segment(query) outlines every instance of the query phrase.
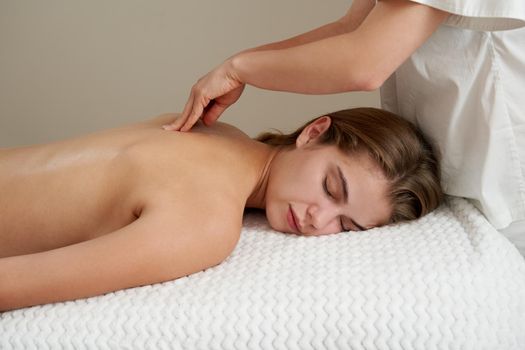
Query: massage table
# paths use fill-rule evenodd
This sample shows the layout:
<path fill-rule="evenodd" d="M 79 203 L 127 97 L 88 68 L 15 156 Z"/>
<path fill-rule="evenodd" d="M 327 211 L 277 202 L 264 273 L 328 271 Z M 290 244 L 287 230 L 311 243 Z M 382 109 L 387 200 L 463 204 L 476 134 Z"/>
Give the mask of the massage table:
<path fill-rule="evenodd" d="M 198 273 L 169 282 L 119 291 L 92 298 L 20 309 L 0 314 L 0 349 L 302 349 L 375 349 L 396 350 L 420 349 L 525 350 L 525 260 L 508 240 L 495 230 L 467 200 L 449 197 L 443 205 L 432 213 L 418 220 L 373 229 L 363 232 L 351 232 L 315 237 L 305 237 L 273 231 L 260 211 L 245 213 L 240 241 L 231 255 L 221 264 Z"/>

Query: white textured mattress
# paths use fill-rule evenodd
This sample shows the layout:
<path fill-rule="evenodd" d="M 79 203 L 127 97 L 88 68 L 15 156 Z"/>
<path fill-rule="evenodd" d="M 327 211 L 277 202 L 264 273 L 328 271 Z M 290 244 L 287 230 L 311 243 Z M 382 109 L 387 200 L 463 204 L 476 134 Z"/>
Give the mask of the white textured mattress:
<path fill-rule="evenodd" d="M 301 237 L 272 232 L 261 214 L 247 213 L 240 242 L 231 256 L 220 265 L 197 274 L 170 282 L 112 293 L 100 297 L 6 312 L 0 315 L 0 349 L 313 349 L 476 349 L 525 349 L 525 261 L 508 241 L 490 226 L 470 204 L 460 199 L 451 199 L 448 204 L 422 219 L 415 222 L 380 228 L 361 233 L 346 233 L 320 237 Z"/>

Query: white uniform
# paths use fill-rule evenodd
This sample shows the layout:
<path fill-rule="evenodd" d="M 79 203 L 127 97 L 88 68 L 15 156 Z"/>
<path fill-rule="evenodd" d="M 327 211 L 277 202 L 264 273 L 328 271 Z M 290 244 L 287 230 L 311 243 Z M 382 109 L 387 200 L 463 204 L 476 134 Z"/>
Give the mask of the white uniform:
<path fill-rule="evenodd" d="M 444 189 L 447 194 L 469 198 L 497 229 L 502 229 L 514 223 L 515 236 L 511 238 L 525 256 L 525 0 L 412 0 L 453 14 L 437 30 L 385 83 L 381 89 L 382 107 L 400 114 L 419 126 L 437 147 L 441 157 Z"/>

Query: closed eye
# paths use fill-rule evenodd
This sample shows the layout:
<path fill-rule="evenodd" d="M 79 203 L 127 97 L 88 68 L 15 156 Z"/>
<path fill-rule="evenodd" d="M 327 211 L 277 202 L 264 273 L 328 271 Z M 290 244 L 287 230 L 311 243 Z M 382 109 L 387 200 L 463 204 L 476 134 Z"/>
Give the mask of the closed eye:
<path fill-rule="evenodd" d="M 367 229 L 350 218 L 348 218 L 351 222 L 354 228 L 346 228 L 343 221 L 343 217 L 341 215 L 340 220 L 340 229 L 343 231 L 364 231 Z M 343 189 L 343 193 L 344 201 L 348 203 L 348 197 L 347 182 L 340 168 L 338 166 L 338 171 L 341 182 Z M 332 193 L 329 189 L 327 181 L 329 176 L 325 176 L 323 183 L 323 188 L 325 192 L 331 199 L 336 200 L 335 196 Z"/>
<path fill-rule="evenodd" d="M 325 176 L 323 183 L 323 188 L 325 192 L 329 197 L 333 199 L 335 198 L 328 188 L 327 181 L 327 176 Z"/>
<path fill-rule="evenodd" d="M 330 191 L 328 187 L 327 178 L 328 177 L 325 177 L 323 183 L 323 188 L 325 192 L 331 199 L 335 199 L 335 197 Z M 343 219 L 344 218 L 340 217 L 339 222 L 341 231 L 349 231 L 352 229 L 349 229 L 344 226 Z"/>

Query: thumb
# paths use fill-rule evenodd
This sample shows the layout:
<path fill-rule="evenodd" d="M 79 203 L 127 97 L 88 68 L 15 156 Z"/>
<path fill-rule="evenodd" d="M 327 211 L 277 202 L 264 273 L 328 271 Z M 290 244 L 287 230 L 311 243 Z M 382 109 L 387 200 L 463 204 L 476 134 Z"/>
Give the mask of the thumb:
<path fill-rule="evenodd" d="M 216 122 L 217 120 L 222 114 L 226 109 L 229 105 L 224 105 L 216 102 L 214 100 L 213 104 L 206 109 L 203 116 L 202 117 L 203 123 L 207 126 L 209 126 Z"/>

